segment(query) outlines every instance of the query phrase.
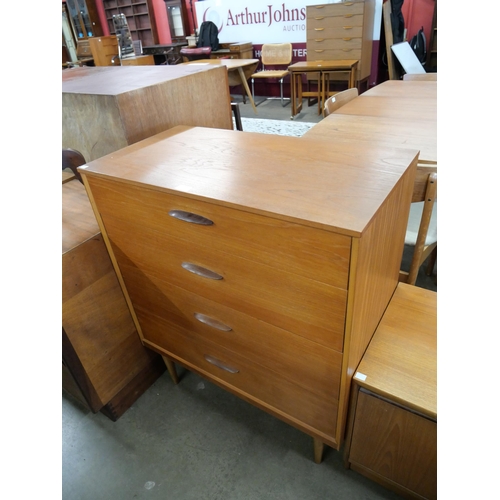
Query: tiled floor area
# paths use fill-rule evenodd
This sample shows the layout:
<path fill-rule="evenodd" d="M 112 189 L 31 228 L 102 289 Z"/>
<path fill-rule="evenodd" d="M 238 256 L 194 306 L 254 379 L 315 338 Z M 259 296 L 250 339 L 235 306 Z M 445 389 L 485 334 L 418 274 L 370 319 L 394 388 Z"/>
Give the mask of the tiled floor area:
<path fill-rule="evenodd" d="M 191 373 L 180 368 L 181 382 L 174 386 L 167 372 L 115 423 L 100 413 L 93 414 L 64 392 L 62 398 L 62 499 L 67 500 L 127 500 L 131 499 L 222 500 L 394 500 L 401 497 L 353 471 L 344 468 L 341 452 L 326 448 L 323 464 L 313 463 L 313 444 L 311 438 L 288 425 Z M 283 108 L 278 100 L 269 100 L 257 107 L 257 116 L 248 102 L 240 105 L 242 117 L 290 121 L 290 105 Z M 315 106 L 308 108 L 306 103 L 304 110 L 293 122 L 316 123 L 321 119 Z M 436 290 L 436 276 L 426 277 L 422 269 L 417 285 Z"/>

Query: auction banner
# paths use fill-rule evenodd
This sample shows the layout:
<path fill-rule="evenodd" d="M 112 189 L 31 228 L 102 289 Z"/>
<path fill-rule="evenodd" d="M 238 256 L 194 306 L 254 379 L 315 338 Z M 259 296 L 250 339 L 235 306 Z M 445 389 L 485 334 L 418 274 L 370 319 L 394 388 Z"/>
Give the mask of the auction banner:
<path fill-rule="evenodd" d="M 204 21 L 212 21 L 219 29 L 219 43 L 251 41 L 255 45 L 260 45 L 264 43 L 306 43 L 306 6 L 318 4 L 339 3 L 340 0 L 321 1 L 315 0 L 287 0 L 283 1 L 263 0 L 204 0 L 195 3 L 198 26 Z"/>

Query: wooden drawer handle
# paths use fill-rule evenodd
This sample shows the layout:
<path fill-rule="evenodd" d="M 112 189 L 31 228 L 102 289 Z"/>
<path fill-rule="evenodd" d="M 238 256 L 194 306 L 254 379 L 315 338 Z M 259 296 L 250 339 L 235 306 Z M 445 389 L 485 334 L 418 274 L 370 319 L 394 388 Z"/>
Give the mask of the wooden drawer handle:
<path fill-rule="evenodd" d="M 316 17 L 313 19 L 318 20 L 322 20 L 326 17 L 324 16 L 320 16 L 322 17 Z"/>
<path fill-rule="evenodd" d="M 325 29 L 323 28 L 315 28 L 315 31 L 322 31 Z"/>
<path fill-rule="evenodd" d="M 202 216 L 188 212 L 180 210 L 169 210 L 169 215 L 175 218 L 187 222 L 202 225 L 208 226 L 209 225 L 213 225 L 213 221 Z"/>
<path fill-rule="evenodd" d="M 315 49 L 314 52 L 319 53 L 325 52 L 324 51 L 324 49 Z"/>
<path fill-rule="evenodd" d="M 348 14 L 343 17 L 345 18 L 350 18 L 354 16 L 353 14 Z"/>
<path fill-rule="evenodd" d="M 315 9 L 320 9 L 324 8 L 324 5 L 318 5 L 313 7 L 317 8 Z"/>
<path fill-rule="evenodd" d="M 352 6 L 353 4 L 353 2 L 349 2 L 349 3 L 347 2 L 343 2 L 342 5 L 347 6 Z"/>
<path fill-rule="evenodd" d="M 350 37 L 346 37 L 342 39 L 345 41 L 349 41 L 353 39 Z"/>
<path fill-rule="evenodd" d="M 315 42 L 322 42 L 326 39 L 320 38 L 322 39 L 315 39 Z"/>
<path fill-rule="evenodd" d="M 347 29 L 352 29 L 352 26 L 343 26 L 343 29 L 349 30 Z"/>
<path fill-rule="evenodd" d="M 194 313 L 194 317 L 200 322 L 219 330 L 228 332 L 233 330 L 232 329 L 232 328 L 217 320 L 206 315 L 199 313 Z"/>
<path fill-rule="evenodd" d="M 216 358 L 213 357 L 209 355 L 204 355 L 204 358 L 210 363 L 216 366 L 221 369 L 234 374 L 239 372 L 239 370 L 226 365 Z"/>
<path fill-rule="evenodd" d="M 192 273 L 205 278 L 215 280 L 222 280 L 223 276 L 210 270 L 198 265 L 187 262 L 183 262 L 181 265 L 184 269 Z"/>

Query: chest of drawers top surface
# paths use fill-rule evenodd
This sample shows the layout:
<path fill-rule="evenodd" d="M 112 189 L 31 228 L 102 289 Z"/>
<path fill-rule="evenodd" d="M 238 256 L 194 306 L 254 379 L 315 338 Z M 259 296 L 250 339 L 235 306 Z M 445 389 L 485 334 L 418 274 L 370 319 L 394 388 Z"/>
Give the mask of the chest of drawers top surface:
<path fill-rule="evenodd" d="M 332 143 L 325 146 L 325 142 L 299 138 L 195 127 L 184 129 L 162 140 L 145 142 L 143 147 L 139 143 L 89 163 L 84 171 L 89 176 L 99 176 L 144 187 L 262 215 L 332 231 L 350 236 L 360 236 L 408 167 L 416 161 L 418 151 L 369 146 L 361 146 L 357 143 Z"/>

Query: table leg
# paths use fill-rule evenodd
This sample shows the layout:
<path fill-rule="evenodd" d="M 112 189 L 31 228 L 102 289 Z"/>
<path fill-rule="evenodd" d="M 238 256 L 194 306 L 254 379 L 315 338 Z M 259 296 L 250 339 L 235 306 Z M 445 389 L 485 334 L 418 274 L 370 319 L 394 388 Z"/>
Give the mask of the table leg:
<path fill-rule="evenodd" d="M 243 85 L 251 103 L 254 110 L 255 114 L 257 114 L 257 110 L 250 90 L 246 79 L 244 73 L 243 68 L 239 67 L 238 68 L 238 72 L 240 76 L 241 81 Z"/>

